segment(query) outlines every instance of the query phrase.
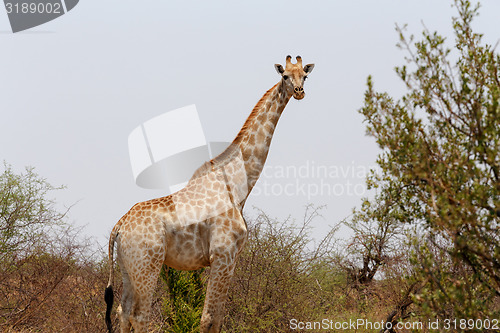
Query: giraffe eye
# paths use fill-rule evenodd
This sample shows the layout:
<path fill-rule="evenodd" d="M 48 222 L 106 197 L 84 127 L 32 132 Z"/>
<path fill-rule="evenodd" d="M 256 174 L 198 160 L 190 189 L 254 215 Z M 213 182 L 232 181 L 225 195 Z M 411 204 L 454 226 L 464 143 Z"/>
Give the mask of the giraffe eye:
<path fill-rule="evenodd" d="M 283 75 L 283 79 L 286 80 L 288 79 L 288 76 L 287 75 Z"/>
<path fill-rule="evenodd" d="M 309 77 L 305 76 L 304 76 L 304 81 Z"/>

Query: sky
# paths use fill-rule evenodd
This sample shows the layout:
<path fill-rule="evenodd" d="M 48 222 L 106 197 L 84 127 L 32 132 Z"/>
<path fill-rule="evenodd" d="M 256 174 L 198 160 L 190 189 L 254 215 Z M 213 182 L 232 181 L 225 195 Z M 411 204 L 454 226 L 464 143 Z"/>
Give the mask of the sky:
<path fill-rule="evenodd" d="M 260 97 L 280 79 L 273 67 L 275 63 L 284 64 L 286 55 L 301 55 L 305 63 L 314 63 L 315 67 L 305 85 L 306 96 L 302 101 L 291 100 L 281 117 L 273 139 L 265 170 L 245 205 L 245 214 L 251 218 L 260 208 L 271 216 L 281 219 L 291 216 L 301 222 L 307 203 L 325 207 L 313 224 L 312 236 L 319 240 L 334 225 L 351 214 L 353 208 L 360 205 L 362 197 L 369 195 L 364 186 L 365 175 L 374 165 L 379 151 L 373 138 L 365 136 L 365 125 L 359 112 L 368 75 L 372 75 L 377 89 L 398 97 L 405 92 L 404 86 L 394 72 L 394 67 L 404 64 L 405 53 L 396 47 L 399 38 L 394 26 L 408 24 L 407 33 L 419 36 L 424 26 L 447 37 L 450 47 L 454 42 L 451 18 L 457 14 L 450 1 L 423 0 L 287 1 L 176 1 L 84 0 L 68 13 L 46 24 L 15 34 L 11 32 L 6 10 L 0 8 L 0 158 L 19 173 L 28 165 L 54 185 L 64 185 L 68 188 L 50 194 L 62 208 L 71 206 L 67 222 L 83 227 L 82 234 L 93 236 L 98 244 L 105 245 L 113 225 L 135 203 L 165 195 L 166 191 L 142 189 L 135 184 L 128 153 L 127 140 L 131 131 L 145 121 L 171 110 L 192 104 L 196 105 L 207 141 L 232 141 Z M 484 0 L 473 29 L 484 34 L 484 41 L 493 45 L 500 40 L 500 0 Z M 346 236 L 344 229 L 337 237 Z"/>

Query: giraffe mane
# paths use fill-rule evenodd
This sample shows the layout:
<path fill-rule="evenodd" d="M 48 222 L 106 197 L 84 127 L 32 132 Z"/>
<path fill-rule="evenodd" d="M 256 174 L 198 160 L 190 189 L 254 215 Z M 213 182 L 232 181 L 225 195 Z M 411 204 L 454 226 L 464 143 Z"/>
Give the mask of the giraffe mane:
<path fill-rule="evenodd" d="M 228 159 L 228 157 L 232 156 L 235 151 L 235 147 L 239 147 L 238 144 L 246 132 L 251 126 L 253 121 L 257 116 L 260 110 L 267 99 L 272 92 L 277 88 L 281 81 L 280 81 L 267 91 L 256 104 L 239 132 L 236 137 L 230 145 L 221 153 L 215 157 L 211 160 L 202 164 L 192 175 L 191 180 L 205 175 L 213 170 L 218 168 L 225 164 Z"/>
<path fill-rule="evenodd" d="M 275 90 L 280 83 L 282 81 L 280 81 L 267 91 L 261 98 L 257 103 L 250 114 L 239 132 L 233 142 L 235 144 L 239 143 L 243 136 L 251 125 L 253 120 L 255 119 L 259 112 L 258 112 L 264 103 L 265 100 L 267 100 L 268 96 Z"/>
<path fill-rule="evenodd" d="M 236 144 L 231 143 L 224 151 L 214 158 L 209 161 L 203 163 L 192 175 L 191 179 L 195 179 L 199 177 L 203 176 L 214 170 L 219 168 L 229 162 L 234 158 L 234 154 L 239 151 L 239 146 L 235 145 Z"/>

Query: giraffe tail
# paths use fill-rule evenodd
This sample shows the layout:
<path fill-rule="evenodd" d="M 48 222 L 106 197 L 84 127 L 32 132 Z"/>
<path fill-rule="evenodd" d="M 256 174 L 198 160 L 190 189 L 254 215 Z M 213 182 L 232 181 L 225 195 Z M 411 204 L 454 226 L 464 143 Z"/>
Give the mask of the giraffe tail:
<path fill-rule="evenodd" d="M 112 332 L 112 326 L 111 317 L 110 317 L 113 304 L 113 301 L 114 295 L 112 286 L 108 286 L 105 290 L 105 294 L 104 296 L 107 307 L 106 310 L 105 320 L 108 331 L 110 333 Z"/>
<path fill-rule="evenodd" d="M 106 311 L 105 320 L 107 328 L 109 333 L 113 332 L 112 331 L 111 311 L 113 306 L 114 294 L 112 286 L 114 282 L 114 267 L 113 263 L 114 251 L 114 245 L 116 238 L 118 234 L 118 228 L 115 227 L 111 233 L 109 241 L 109 253 L 108 257 L 109 265 L 109 279 L 108 284 L 105 290 L 104 297 L 106 304 Z"/>

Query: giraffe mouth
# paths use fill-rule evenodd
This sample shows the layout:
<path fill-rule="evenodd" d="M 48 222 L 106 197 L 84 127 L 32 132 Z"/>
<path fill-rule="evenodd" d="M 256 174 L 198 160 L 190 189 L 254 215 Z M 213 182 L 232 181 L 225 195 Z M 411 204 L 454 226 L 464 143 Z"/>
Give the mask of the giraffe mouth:
<path fill-rule="evenodd" d="M 296 100 L 300 100 L 304 98 L 305 97 L 305 93 L 303 92 L 301 93 L 294 93 L 293 96 Z"/>
<path fill-rule="evenodd" d="M 304 98 L 305 94 L 305 92 L 303 86 L 295 86 L 294 88 L 293 95 L 295 99 L 300 100 Z"/>

